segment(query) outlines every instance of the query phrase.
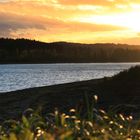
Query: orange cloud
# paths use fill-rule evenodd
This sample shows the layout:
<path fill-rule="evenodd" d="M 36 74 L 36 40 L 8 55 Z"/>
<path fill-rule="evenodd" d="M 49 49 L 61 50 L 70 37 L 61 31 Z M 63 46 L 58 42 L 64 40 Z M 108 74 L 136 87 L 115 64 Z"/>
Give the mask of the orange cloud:
<path fill-rule="evenodd" d="M 0 30 L 2 31 L 1 34 L 5 34 L 7 32 L 9 36 L 11 33 L 21 29 L 22 30 L 32 29 L 41 30 L 45 30 L 46 32 L 53 33 L 61 33 L 66 32 L 64 33 L 77 32 L 90 32 L 105 31 L 120 30 L 125 29 L 125 28 L 117 26 L 105 25 L 94 24 L 77 22 L 63 21 L 61 20 L 44 17 L 32 17 L 34 16 L 28 17 L 24 15 L 20 15 L 8 13 L 0 13 L 0 20 L 1 18 L 0 25 Z"/>
<path fill-rule="evenodd" d="M 59 3 L 67 5 L 77 5 L 81 4 L 86 5 L 84 4 L 95 5 L 110 6 L 116 5 L 117 4 L 121 4 L 126 5 L 131 3 L 135 3 L 140 4 L 140 1 L 138 0 L 132 0 L 134 1 L 130 0 L 68 0 L 70 1 L 66 0 L 57 0 Z"/>
<path fill-rule="evenodd" d="M 116 41 L 121 42 L 124 38 L 124 40 L 130 42 L 126 39 L 138 37 L 138 36 L 126 27 L 120 27 L 126 25 L 121 23 L 129 22 L 129 17 L 126 22 L 121 21 L 121 22 L 117 21 L 118 25 L 113 23 L 118 19 L 123 19 L 117 17 L 122 17 L 126 15 L 135 15 L 135 13 L 140 13 L 140 1 L 138 0 L 78 0 L 0 0 L 0 31 L 1 29 L 0 36 L 3 37 L 20 37 L 35 38 L 46 41 L 57 41 L 62 40 L 67 41 L 77 41 L 81 42 L 85 41 L 94 42 L 105 42 L 107 41 L 112 42 Z M 136 21 L 136 17 L 135 20 L 130 18 L 130 21 Z M 133 26 L 132 22 L 130 22 L 129 24 Z M 131 12 L 134 14 L 126 14 Z M 80 20 L 81 19 L 88 20 L 86 21 Z M 108 21 L 107 23 L 106 18 Z"/>

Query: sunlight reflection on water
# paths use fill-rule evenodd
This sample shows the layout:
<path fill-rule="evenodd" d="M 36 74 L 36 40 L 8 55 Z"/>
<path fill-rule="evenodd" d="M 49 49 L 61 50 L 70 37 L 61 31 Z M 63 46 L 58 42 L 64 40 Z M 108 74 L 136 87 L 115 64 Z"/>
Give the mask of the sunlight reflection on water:
<path fill-rule="evenodd" d="M 140 63 L 89 63 L 77 64 L 73 63 L 69 64 L 67 63 L 65 64 L 20 64 L 4 65 L 0 65 L 0 92 L 4 92 L 18 90 L 32 87 L 36 87 L 49 85 L 53 85 L 63 83 L 67 83 L 76 81 L 80 81 L 92 79 L 102 78 L 106 76 L 111 76 L 125 69 L 127 69 L 131 67 L 131 66 L 140 65 Z"/>

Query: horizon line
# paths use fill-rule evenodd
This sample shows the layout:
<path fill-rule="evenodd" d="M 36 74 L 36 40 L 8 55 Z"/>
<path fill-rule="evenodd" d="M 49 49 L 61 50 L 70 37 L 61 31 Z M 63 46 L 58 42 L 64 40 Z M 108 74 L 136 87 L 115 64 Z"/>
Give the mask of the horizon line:
<path fill-rule="evenodd" d="M 39 42 L 46 43 L 68 43 L 77 44 L 81 44 L 85 45 L 83 44 L 88 45 L 102 44 L 109 44 L 122 45 L 136 46 L 140 46 L 140 44 L 134 44 L 122 43 L 108 42 L 102 42 L 88 43 L 81 42 L 67 41 L 44 41 L 35 39 L 23 38 L 14 38 L 4 37 L 0 37 L 0 39 L 5 39 L 18 40 L 23 40 L 21 39 L 26 40 L 27 40 Z"/>

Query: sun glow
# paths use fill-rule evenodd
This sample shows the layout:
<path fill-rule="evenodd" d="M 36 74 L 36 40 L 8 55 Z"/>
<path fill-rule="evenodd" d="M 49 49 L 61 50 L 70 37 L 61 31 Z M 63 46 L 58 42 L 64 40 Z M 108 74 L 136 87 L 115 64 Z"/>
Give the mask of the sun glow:
<path fill-rule="evenodd" d="M 137 16 L 140 15 L 140 11 L 138 12 L 134 12 L 119 14 L 114 15 L 110 15 L 94 16 L 80 17 L 73 20 L 79 20 L 81 22 L 93 23 L 102 24 L 107 24 L 119 26 L 125 27 L 133 31 L 139 32 L 140 30 L 140 18 Z"/>
<path fill-rule="evenodd" d="M 135 44 L 140 44 L 140 0 L 0 0 L 0 37 L 17 38 L 24 38 L 35 39 L 48 42 L 64 41 L 73 42 L 91 43 L 108 42 L 122 43 Z"/>

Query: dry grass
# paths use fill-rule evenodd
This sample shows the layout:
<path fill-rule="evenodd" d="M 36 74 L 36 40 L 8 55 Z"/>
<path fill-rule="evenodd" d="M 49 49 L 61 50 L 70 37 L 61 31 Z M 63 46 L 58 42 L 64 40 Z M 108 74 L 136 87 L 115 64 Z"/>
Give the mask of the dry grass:
<path fill-rule="evenodd" d="M 18 121 L 12 120 L 5 121 L 1 124 L 0 129 L 0 140 L 72 140 L 76 139 L 81 140 L 85 139 L 94 140 L 139 140 L 140 138 L 140 125 L 139 121 L 134 121 L 133 117 L 131 116 L 125 116 L 122 114 L 114 114 L 113 112 L 109 113 L 108 113 L 103 110 L 94 108 L 94 105 L 97 101 L 97 96 L 94 96 L 93 100 L 93 104 L 88 105 L 86 117 L 80 116 L 78 111 L 74 109 L 70 109 L 68 113 L 69 114 L 60 113 L 57 109 L 53 112 L 55 113 L 48 114 L 44 117 L 41 116 L 39 112 L 36 112 L 31 109 L 27 109 L 23 114 L 22 118 Z"/>

